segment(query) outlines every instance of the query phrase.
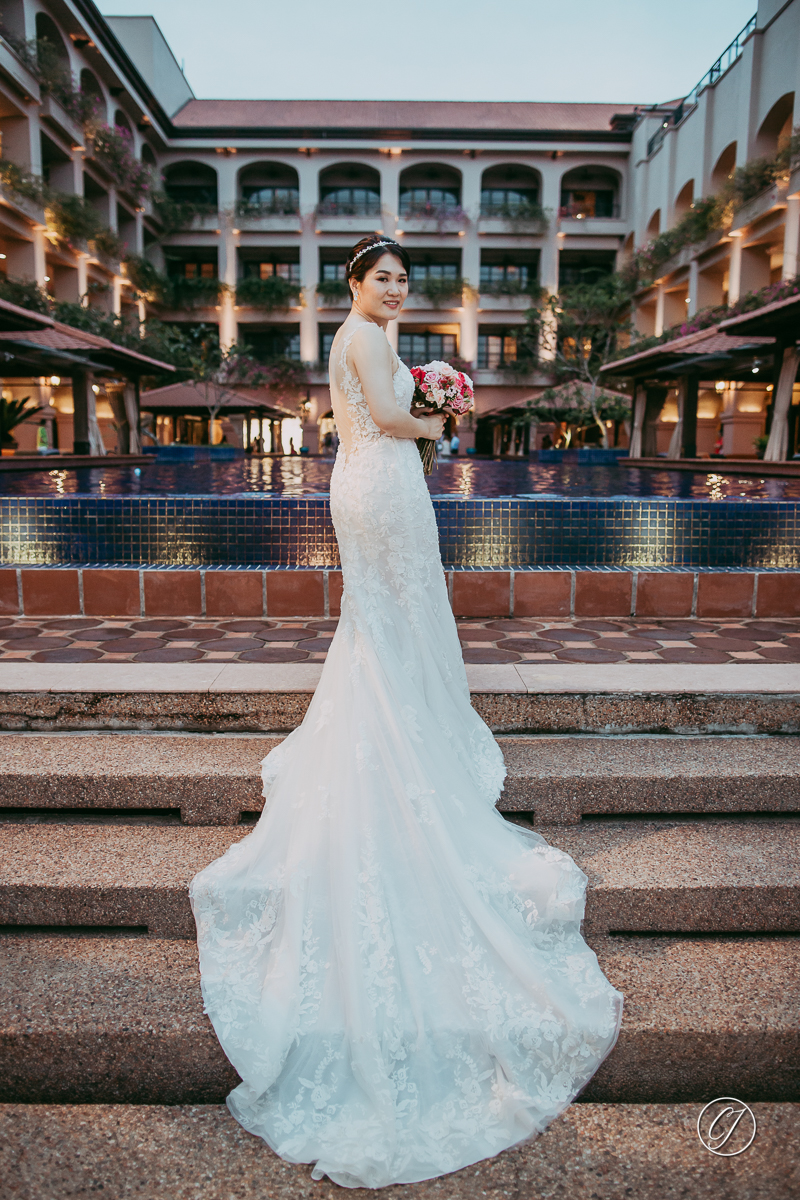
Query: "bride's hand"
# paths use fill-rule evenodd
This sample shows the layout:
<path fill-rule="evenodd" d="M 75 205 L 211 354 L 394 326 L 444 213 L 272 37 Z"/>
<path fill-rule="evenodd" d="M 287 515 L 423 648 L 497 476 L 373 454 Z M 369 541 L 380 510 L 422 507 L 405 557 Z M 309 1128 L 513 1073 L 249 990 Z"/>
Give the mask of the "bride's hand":
<path fill-rule="evenodd" d="M 417 418 L 421 427 L 422 427 L 418 436 L 431 440 L 438 441 L 442 436 L 446 419 L 446 414 L 438 413 L 433 413 L 429 415 L 422 415 Z"/>

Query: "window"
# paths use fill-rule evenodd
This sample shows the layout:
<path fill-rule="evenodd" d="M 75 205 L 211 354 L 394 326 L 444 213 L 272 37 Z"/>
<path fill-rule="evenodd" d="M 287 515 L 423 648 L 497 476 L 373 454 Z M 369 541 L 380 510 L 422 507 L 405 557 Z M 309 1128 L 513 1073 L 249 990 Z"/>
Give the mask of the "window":
<path fill-rule="evenodd" d="M 240 326 L 247 346 L 256 358 L 263 360 L 284 357 L 300 362 L 300 339 L 299 328 L 290 326 L 263 330 L 251 330 L 244 326 Z"/>
<path fill-rule="evenodd" d="M 183 262 L 183 278 L 190 279 L 211 279 L 216 278 L 217 273 L 215 264 L 210 262 Z"/>
<path fill-rule="evenodd" d="M 337 263 L 326 262 L 321 265 L 322 272 L 321 277 L 321 281 L 345 281 L 346 262 Z"/>
<path fill-rule="evenodd" d="M 420 365 L 433 360 L 440 360 L 445 361 L 457 355 L 457 339 L 455 334 L 439 334 L 426 332 L 416 333 L 401 333 L 399 334 L 398 357 L 409 366 Z"/>
<path fill-rule="evenodd" d="M 459 278 L 458 264 L 452 263 L 437 264 L 433 263 L 411 263 L 409 282 L 413 289 L 414 284 L 433 279 L 438 280 L 455 280 Z"/>
<path fill-rule="evenodd" d="M 334 188 L 322 188 L 321 205 L 324 215 L 380 215 L 380 192 L 376 189 L 365 187 L 338 187 Z"/>
<path fill-rule="evenodd" d="M 612 218 L 615 214 L 614 191 L 609 189 L 599 190 L 572 190 L 563 192 L 561 197 L 562 215 L 578 219 L 595 218 Z"/>
<path fill-rule="evenodd" d="M 246 205 L 256 207 L 278 215 L 283 214 L 291 215 L 299 212 L 299 189 L 295 187 L 253 186 L 243 186 L 242 191 Z"/>
<path fill-rule="evenodd" d="M 523 291 L 529 284 L 529 266 L 525 264 L 509 264 L 482 264 L 480 270 L 480 281 L 481 287 L 501 287 L 506 284 L 511 288 Z"/>
<path fill-rule="evenodd" d="M 421 187 L 400 189 L 399 207 L 401 216 L 407 216 L 428 211 L 434 211 L 444 208 L 455 208 L 459 206 L 460 200 L 459 191 L 453 188 Z"/>
<path fill-rule="evenodd" d="M 486 217 L 497 216 L 511 216 L 524 211 L 538 202 L 538 192 L 533 189 L 492 188 L 481 190 L 481 215 Z"/>
<path fill-rule="evenodd" d="M 479 333 L 478 342 L 478 367 L 485 369 L 501 369 L 506 366 L 517 361 L 517 339 L 514 331 L 498 330 L 492 333 Z"/>
<path fill-rule="evenodd" d="M 614 271 L 616 256 L 614 251 L 590 251 L 564 250 L 559 254 L 559 287 L 567 287 L 584 284 L 593 284 Z"/>
<path fill-rule="evenodd" d="M 245 263 L 246 277 L 255 277 L 264 280 L 276 276 L 294 283 L 300 283 L 300 263 L 267 261 L 255 262 L 249 261 Z"/>

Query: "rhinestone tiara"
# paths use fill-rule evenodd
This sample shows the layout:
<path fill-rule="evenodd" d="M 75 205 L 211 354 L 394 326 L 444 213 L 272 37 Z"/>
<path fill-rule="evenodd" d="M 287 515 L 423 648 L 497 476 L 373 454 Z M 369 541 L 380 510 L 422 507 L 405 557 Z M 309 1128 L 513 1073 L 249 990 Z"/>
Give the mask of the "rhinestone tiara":
<path fill-rule="evenodd" d="M 386 240 L 384 241 L 380 241 L 362 249 L 351 259 L 348 265 L 348 273 L 356 261 L 365 254 L 383 246 L 396 245 L 399 244 L 392 240 Z"/>

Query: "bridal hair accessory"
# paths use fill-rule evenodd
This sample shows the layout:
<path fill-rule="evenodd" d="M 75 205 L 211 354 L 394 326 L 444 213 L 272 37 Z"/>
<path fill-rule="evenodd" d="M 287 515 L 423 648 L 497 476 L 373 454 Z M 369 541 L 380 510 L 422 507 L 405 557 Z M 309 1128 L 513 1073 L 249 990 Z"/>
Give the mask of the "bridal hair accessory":
<path fill-rule="evenodd" d="M 386 241 L 380 241 L 364 248 L 357 253 L 350 261 L 348 265 L 348 272 L 352 269 L 353 264 L 362 256 L 365 254 L 383 246 L 394 245 L 399 245 L 394 241 L 388 240 Z"/>
<path fill-rule="evenodd" d="M 472 379 L 446 362 L 435 360 L 423 366 L 410 368 L 415 387 L 411 408 L 433 409 L 439 413 L 463 416 L 474 408 L 474 387 Z M 431 475 L 436 464 L 436 443 L 431 439 L 417 438 L 416 442 L 422 459 L 424 474 Z"/>

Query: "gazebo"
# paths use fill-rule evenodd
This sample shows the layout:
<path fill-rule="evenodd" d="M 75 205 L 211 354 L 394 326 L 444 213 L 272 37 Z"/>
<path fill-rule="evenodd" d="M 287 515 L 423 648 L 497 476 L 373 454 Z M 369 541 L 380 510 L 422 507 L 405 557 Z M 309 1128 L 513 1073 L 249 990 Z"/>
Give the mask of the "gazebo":
<path fill-rule="evenodd" d="M 698 393 L 701 381 L 723 378 L 733 381 L 748 379 L 774 354 L 775 338 L 770 335 L 747 336 L 723 332 L 719 324 L 701 331 L 663 343 L 609 364 L 601 369 L 604 379 L 628 379 L 634 388 L 632 431 L 629 458 L 656 458 L 655 426 L 670 387 L 678 388 L 678 419 L 667 455 L 671 459 L 697 457 L 697 425 Z"/>
<path fill-rule="evenodd" d="M 774 384 L 772 414 L 769 438 L 764 457 L 766 461 L 781 461 L 787 458 L 790 442 L 790 419 L 793 391 L 800 364 L 800 350 L 797 343 L 800 338 L 800 294 L 779 300 L 748 313 L 738 315 L 720 323 L 719 330 L 730 337 L 757 335 L 774 339 Z"/>
<path fill-rule="evenodd" d="M 139 454 L 139 384 L 142 376 L 174 373 L 173 367 L 104 338 L 59 322 L 44 314 L 35 313 L 0 299 L 0 376 L 6 380 L 57 375 L 71 379 L 74 412 L 73 419 L 73 454 L 78 455 L 106 455 L 97 423 L 93 384 L 96 377 L 106 379 L 106 391 L 118 431 L 123 454 Z"/>
<path fill-rule="evenodd" d="M 251 443 L 251 420 L 269 420 L 273 446 L 280 443 L 280 424 L 284 418 L 297 418 L 298 412 L 275 402 L 265 388 L 227 388 L 218 395 L 207 394 L 203 387 L 192 381 L 172 383 L 146 392 L 141 395 L 141 411 L 173 419 L 173 440 L 177 442 L 174 432 L 180 429 L 180 422 L 188 417 L 211 420 L 212 412 L 215 420 L 236 415 L 243 417 L 245 446 Z"/>

